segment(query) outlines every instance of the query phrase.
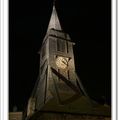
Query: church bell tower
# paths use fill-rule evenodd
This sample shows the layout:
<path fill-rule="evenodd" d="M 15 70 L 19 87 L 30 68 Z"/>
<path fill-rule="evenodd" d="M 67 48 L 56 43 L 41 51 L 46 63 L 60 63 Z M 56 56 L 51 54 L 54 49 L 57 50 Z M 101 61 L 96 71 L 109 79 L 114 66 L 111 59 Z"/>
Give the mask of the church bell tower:
<path fill-rule="evenodd" d="M 57 14 L 55 7 L 54 5 L 53 8 L 50 20 L 47 31 L 45 36 L 40 51 L 39 49 L 40 59 L 40 63 L 38 80 L 37 80 L 31 96 L 29 100 L 28 105 L 27 116 L 31 116 L 37 111 L 43 111 L 41 112 L 47 111 L 51 112 L 78 113 L 89 113 L 93 112 L 92 108 L 92 104 L 90 99 L 86 93 L 82 84 L 80 80 L 75 71 L 75 67 L 74 54 L 73 47 L 75 44 L 70 38 L 70 36 L 66 33 L 64 33 L 61 27 Z M 103 113 L 104 115 L 104 110 Z"/>
<path fill-rule="evenodd" d="M 53 8 L 51 18 L 48 27 L 47 33 L 43 41 L 42 46 L 39 52 L 40 54 L 40 71 L 39 76 L 40 74 L 40 79 L 38 85 L 39 86 L 36 92 L 37 92 L 36 107 L 37 109 L 41 109 L 47 102 L 54 97 L 55 100 L 56 98 L 56 104 L 61 105 L 63 105 L 68 103 L 71 101 L 69 100 L 74 101 L 74 96 L 78 96 L 86 93 L 84 91 L 82 88 L 79 80 L 77 79 L 75 71 L 74 55 L 73 50 L 73 45 L 75 45 L 75 44 L 70 38 L 68 34 L 63 32 L 59 21 L 55 7 L 54 5 Z"/>
<path fill-rule="evenodd" d="M 52 14 L 50 20 L 47 31 L 46 35 L 43 41 L 42 46 L 39 52 L 40 56 L 40 67 L 38 80 L 35 86 L 34 91 L 32 95 L 33 98 L 29 100 L 31 104 L 29 105 L 32 106 L 32 110 L 36 109 L 39 110 L 43 108 L 47 103 L 52 104 L 53 104 L 53 102 L 58 106 L 63 106 L 68 104 L 71 102 L 72 102 L 78 98 L 83 95 L 87 95 L 84 90 L 80 81 L 77 76 L 75 72 L 75 65 L 74 58 L 73 45 L 75 45 L 75 43 L 71 40 L 69 35 L 66 33 L 64 33 L 61 27 L 57 14 L 55 7 L 54 5 L 53 7 Z M 29 112 L 29 114 L 31 113 L 33 112 Z M 34 101 L 35 102 L 32 102 L 30 101 Z"/>

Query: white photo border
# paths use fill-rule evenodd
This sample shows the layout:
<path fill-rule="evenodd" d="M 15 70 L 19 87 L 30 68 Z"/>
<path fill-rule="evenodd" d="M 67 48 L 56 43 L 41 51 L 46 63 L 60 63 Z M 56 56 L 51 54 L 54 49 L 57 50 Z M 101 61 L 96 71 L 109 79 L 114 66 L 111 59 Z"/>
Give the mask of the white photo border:
<path fill-rule="evenodd" d="M 9 77 L 8 72 L 9 68 L 8 67 L 8 40 L 9 42 L 8 36 L 9 38 L 8 31 L 9 30 L 8 23 L 9 19 L 8 18 L 8 0 L 0 0 L 0 33 L 1 31 L 0 38 L 1 36 L 0 43 L 0 60 L 1 58 L 0 63 L 0 73 L 1 71 L 0 78 L 0 119 L 3 120 L 8 120 L 8 114 L 9 116 L 8 112 L 9 114 L 8 109 L 8 75 Z"/>
<path fill-rule="evenodd" d="M 112 92 L 112 102 L 111 109 L 112 107 L 111 113 L 112 111 L 111 118 L 112 120 L 116 120 L 117 118 L 117 111 L 116 107 L 117 107 L 116 105 L 117 101 L 116 96 L 117 98 L 117 91 L 116 87 L 117 89 L 117 83 L 116 85 L 117 81 L 117 77 L 116 74 L 117 76 L 117 71 L 116 64 L 117 58 L 116 60 L 117 55 L 116 52 L 117 54 L 117 49 L 116 49 L 117 47 L 116 42 L 117 44 L 116 35 L 117 30 L 116 27 L 116 16 L 117 18 L 116 12 L 117 8 L 116 10 L 117 4 L 116 5 L 117 1 L 118 0 L 112 0 L 111 3 L 111 12 L 112 10 L 111 19 L 112 22 L 111 27 L 111 33 L 112 31 L 111 39 L 112 37 L 111 41 L 112 39 L 111 44 L 112 50 L 111 59 L 112 63 L 111 72 L 112 72 L 111 79 L 112 77 L 111 82 L 112 85 L 111 86 L 112 90 L 111 88 Z"/>
<path fill-rule="evenodd" d="M 117 14 L 116 19 L 116 28 L 117 32 L 116 32 L 117 46 L 117 54 L 116 52 L 117 56 L 117 61 L 116 59 L 117 63 L 116 61 L 117 69 L 117 92 L 116 90 L 117 94 L 116 104 L 117 106 L 116 107 L 117 111 L 116 112 L 117 116 L 117 120 L 120 120 L 120 113 L 119 115 L 120 107 L 120 101 L 119 103 L 120 99 L 120 92 L 119 94 L 120 88 L 120 0 L 117 0 L 116 7 L 116 16 Z"/>

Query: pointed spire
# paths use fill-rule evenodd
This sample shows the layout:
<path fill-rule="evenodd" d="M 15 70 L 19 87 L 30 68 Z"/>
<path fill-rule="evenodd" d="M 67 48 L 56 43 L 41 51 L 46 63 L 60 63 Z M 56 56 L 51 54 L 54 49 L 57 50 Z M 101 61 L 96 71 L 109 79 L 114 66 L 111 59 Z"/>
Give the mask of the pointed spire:
<path fill-rule="evenodd" d="M 48 31 L 52 28 L 59 30 L 62 30 L 61 27 L 58 17 L 55 7 L 55 2 L 54 0 L 53 7 L 53 8 L 50 20 L 48 27 L 48 30 L 46 31 Z"/>

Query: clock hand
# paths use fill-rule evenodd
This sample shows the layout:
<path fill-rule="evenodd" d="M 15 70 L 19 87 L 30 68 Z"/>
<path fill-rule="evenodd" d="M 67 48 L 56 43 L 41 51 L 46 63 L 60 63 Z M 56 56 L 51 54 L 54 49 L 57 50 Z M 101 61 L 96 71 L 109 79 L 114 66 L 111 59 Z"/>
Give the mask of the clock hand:
<path fill-rule="evenodd" d="M 65 61 L 62 61 L 66 66 L 67 64 Z"/>

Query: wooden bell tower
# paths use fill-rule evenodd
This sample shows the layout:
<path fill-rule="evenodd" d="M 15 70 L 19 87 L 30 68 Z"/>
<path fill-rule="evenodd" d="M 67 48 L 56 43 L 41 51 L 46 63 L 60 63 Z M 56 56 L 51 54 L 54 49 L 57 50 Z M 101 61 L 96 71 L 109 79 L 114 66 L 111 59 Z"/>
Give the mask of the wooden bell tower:
<path fill-rule="evenodd" d="M 71 113 L 74 114 L 82 113 L 87 114 L 87 113 L 91 114 L 93 113 L 93 109 L 92 107 L 93 103 L 88 96 L 85 91 L 79 78 L 76 74 L 75 69 L 75 65 L 73 47 L 75 44 L 70 38 L 70 36 L 66 33 L 64 33 L 61 27 L 57 14 L 55 7 L 54 5 L 53 8 L 50 20 L 47 31 L 40 50 L 39 49 L 40 59 L 40 67 L 38 79 L 36 83 L 31 96 L 29 100 L 27 114 L 28 118 L 38 112 L 38 111 L 47 112 Z M 35 119 L 35 120 L 39 119 L 43 119 L 47 120 L 50 118 L 49 117 L 45 119 L 46 115 L 42 114 L 43 115 L 39 115 L 39 118 L 35 117 Z M 102 114 L 104 114 L 105 113 L 103 109 Z M 99 110 L 97 114 L 101 113 L 99 112 Z M 54 117 L 50 119 L 52 120 Z M 96 104 L 95 101 L 94 104 Z M 96 115 L 96 110 L 95 113 Z"/>
<path fill-rule="evenodd" d="M 73 96 L 85 94 L 83 88 L 82 90 L 83 86 L 80 90 L 80 81 L 77 79 L 75 71 L 74 55 L 73 50 L 73 46 L 75 43 L 71 41 L 71 40 L 68 34 L 64 33 L 61 28 L 60 24 L 55 7 L 54 5 L 53 8 L 52 15 L 51 17 L 48 28 L 47 33 L 43 41 L 42 47 L 40 50 L 40 73 L 39 88 L 37 92 L 38 95 L 36 95 L 41 97 L 39 98 L 38 96 L 37 101 L 37 109 L 41 108 L 41 107 L 53 97 L 57 100 L 57 104 L 65 104 L 70 101 L 69 100 L 69 99 L 73 99 Z"/>
<path fill-rule="evenodd" d="M 78 98 L 82 95 L 87 95 L 84 90 L 81 83 L 77 76 L 75 72 L 75 67 L 74 58 L 73 45 L 75 45 L 74 41 L 73 43 L 72 41 L 67 33 L 64 33 L 61 27 L 57 14 L 55 7 L 54 5 L 53 8 L 51 18 L 49 23 L 47 32 L 42 44 L 42 46 L 39 52 L 40 56 L 40 64 L 39 77 L 32 96 L 33 96 L 35 102 L 34 105 L 34 109 L 40 110 L 45 104 L 53 99 L 56 100 L 53 102 L 57 105 L 64 105 L 73 101 Z"/>

